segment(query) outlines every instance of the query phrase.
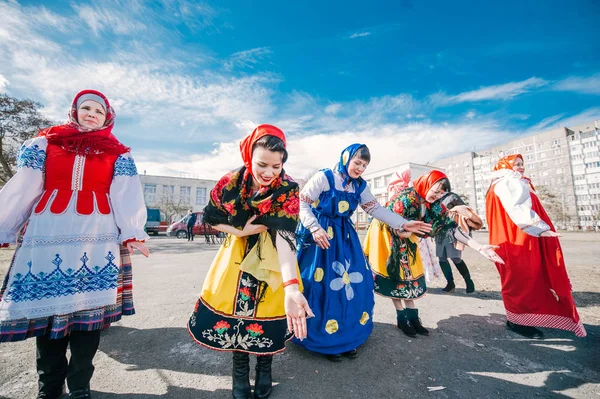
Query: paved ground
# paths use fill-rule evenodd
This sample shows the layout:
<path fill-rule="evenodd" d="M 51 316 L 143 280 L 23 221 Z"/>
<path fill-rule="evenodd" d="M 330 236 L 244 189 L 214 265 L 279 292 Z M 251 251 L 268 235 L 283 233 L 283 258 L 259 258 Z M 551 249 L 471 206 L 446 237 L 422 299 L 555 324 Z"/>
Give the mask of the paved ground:
<path fill-rule="evenodd" d="M 544 341 L 522 339 L 506 330 L 504 312 L 499 292 L 499 280 L 495 267 L 470 250 L 466 250 L 465 259 L 471 269 L 479 292 L 466 296 L 462 281 L 454 295 L 441 294 L 439 281 L 432 285 L 428 295 L 419 301 L 422 320 L 431 331 L 431 337 L 409 339 L 394 327 L 395 313 L 388 299 L 377 298 L 374 318 L 375 326 L 372 336 L 360 350 L 359 358 L 335 364 L 288 343 L 288 351 L 275 357 L 274 368 L 275 389 L 272 398 L 380 398 L 421 397 L 444 398 L 535 397 L 558 398 L 600 398 L 600 244 L 600 235 L 592 233 L 567 233 L 562 240 L 578 307 L 589 336 L 580 340 L 570 333 L 548 330 Z M 134 292 L 137 314 L 122 320 L 103 333 L 100 350 L 95 361 L 97 369 L 91 384 L 96 398 L 230 398 L 231 355 L 202 348 L 191 342 L 185 326 L 217 247 L 201 243 L 161 237 L 150 241 L 151 259 L 134 257 Z M 35 398 L 36 381 L 34 339 L 23 342 L 0 345 L 0 398 Z M 0 274 L 5 274 L 12 251 L 0 250 Z M 480 232 L 475 238 L 485 242 L 486 235 Z M 431 386 L 445 389 L 428 393 Z"/>

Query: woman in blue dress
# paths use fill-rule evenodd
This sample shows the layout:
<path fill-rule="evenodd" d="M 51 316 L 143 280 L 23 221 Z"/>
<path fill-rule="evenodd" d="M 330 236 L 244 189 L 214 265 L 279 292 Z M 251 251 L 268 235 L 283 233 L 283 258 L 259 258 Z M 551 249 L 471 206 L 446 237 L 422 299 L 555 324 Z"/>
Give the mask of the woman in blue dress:
<path fill-rule="evenodd" d="M 370 161 L 370 152 L 364 144 L 352 144 L 343 151 L 335 170 L 325 169 L 314 175 L 300 193 L 300 223 L 298 227 L 298 247 L 297 254 L 305 295 L 316 317 L 307 319 L 308 338 L 294 341 L 310 351 L 325 354 L 331 361 L 341 361 L 342 355 L 355 359 L 358 347 L 365 342 L 373 329 L 372 318 L 374 301 L 372 273 L 363 253 L 359 238 L 350 218 L 359 204 L 370 216 L 381 220 L 399 230 L 423 233 L 430 231 L 431 225 L 421 222 L 410 222 L 381 206 L 361 177 Z"/>

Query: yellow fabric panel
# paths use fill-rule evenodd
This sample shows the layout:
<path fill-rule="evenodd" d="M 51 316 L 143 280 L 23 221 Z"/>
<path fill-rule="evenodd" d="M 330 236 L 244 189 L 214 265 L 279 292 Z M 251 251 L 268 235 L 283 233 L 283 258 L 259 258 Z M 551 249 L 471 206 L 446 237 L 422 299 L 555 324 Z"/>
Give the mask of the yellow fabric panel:
<path fill-rule="evenodd" d="M 364 243 L 364 251 L 369 261 L 373 272 L 384 277 L 389 277 L 386 265 L 391 252 L 391 245 L 392 237 L 386 225 L 378 220 L 374 219 L 369 226 Z M 417 245 L 416 257 L 414 262 L 409 265 L 412 275 L 411 280 L 422 276 L 424 272 L 419 246 L 419 239 L 416 235 L 412 234 L 408 239 Z M 406 279 L 404 271 L 401 268 L 401 281 Z"/>
<path fill-rule="evenodd" d="M 235 307 L 235 300 L 238 287 L 238 280 L 240 272 L 239 265 L 242 262 L 246 245 L 246 238 L 239 238 L 230 234 L 225 242 L 219 249 L 213 261 L 205 279 L 200 297 L 213 308 L 219 312 L 229 315 L 233 314 Z"/>
<path fill-rule="evenodd" d="M 258 305 L 255 318 L 278 318 L 285 317 L 284 302 L 284 289 L 281 282 L 280 266 L 277 252 L 270 239 L 266 240 L 262 237 L 264 246 L 260 248 L 262 259 L 259 259 L 255 247 L 253 255 L 251 250 L 245 260 L 244 255 L 247 239 L 230 235 L 228 245 L 222 245 L 216 255 L 206 277 L 201 294 L 204 301 L 217 311 L 232 316 L 234 312 L 242 265 L 251 269 L 256 273 L 263 273 L 271 279 L 273 274 L 279 275 L 279 286 L 274 291 L 268 284 L 264 297 Z M 302 292 L 303 287 L 298 266 L 296 264 L 296 269 L 299 282 L 299 288 Z"/>
<path fill-rule="evenodd" d="M 282 285 L 282 280 L 281 269 L 277 252 L 267 232 L 260 233 L 258 241 L 245 257 L 240 265 L 240 270 L 249 273 L 257 279 L 265 282 L 275 291 Z M 260 247 L 260 258 L 259 255 L 259 245 Z"/>
<path fill-rule="evenodd" d="M 391 236 L 386 225 L 375 219 L 374 218 L 369 226 L 363 246 L 366 257 L 367 256 L 373 272 L 386 277 L 389 277 L 387 271 L 386 264 L 391 251 Z"/>

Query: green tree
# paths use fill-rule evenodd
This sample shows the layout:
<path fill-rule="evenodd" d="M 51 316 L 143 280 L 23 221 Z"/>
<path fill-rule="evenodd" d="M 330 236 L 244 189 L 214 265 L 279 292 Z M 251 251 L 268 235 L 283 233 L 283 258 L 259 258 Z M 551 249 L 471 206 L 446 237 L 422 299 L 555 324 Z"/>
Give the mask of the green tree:
<path fill-rule="evenodd" d="M 11 97 L 4 93 L 0 93 L 0 186 L 2 186 L 14 175 L 16 168 L 16 154 L 22 142 L 36 135 L 40 129 L 50 126 L 54 123 L 42 115 L 39 110 L 42 106 L 41 104 L 29 99 L 20 99 Z"/>

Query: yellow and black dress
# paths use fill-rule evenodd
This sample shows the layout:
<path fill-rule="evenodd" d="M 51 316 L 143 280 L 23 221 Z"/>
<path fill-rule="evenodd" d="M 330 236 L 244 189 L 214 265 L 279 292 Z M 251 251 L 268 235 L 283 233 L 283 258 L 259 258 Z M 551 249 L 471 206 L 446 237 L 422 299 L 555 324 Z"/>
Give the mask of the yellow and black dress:
<path fill-rule="evenodd" d="M 385 297 L 410 300 L 419 298 L 425 294 L 427 289 L 422 260 L 418 249 L 419 237 L 413 234 L 407 238 L 401 238 L 390 233 L 389 228 L 390 227 L 374 219 L 369 228 L 364 244 L 364 250 L 370 264 L 375 277 L 374 292 Z M 439 201 L 432 204 L 422 203 L 422 199 L 415 189 L 411 187 L 406 189 L 388 202 L 388 208 L 408 220 L 420 220 L 432 224 L 431 236 L 445 235 L 454 242 L 453 230 L 458 226 L 448 215 L 447 210 Z"/>
<path fill-rule="evenodd" d="M 217 253 L 204 282 L 200 297 L 188 324 L 188 331 L 196 342 L 214 350 L 235 351 L 266 355 L 280 352 L 285 349 L 285 342 L 293 336 L 288 330 L 284 306 L 284 291 L 275 242 L 277 233 L 294 248 L 294 233 L 298 220 L 299 208 L 298 185 L 283 172 L 271 185 L 252 193 L 252 175 L 243 167 L 224 176 L 211 191 L 209 204 L 204 211 L 204 222 L 214 225 L 226 224 L 242 230 L 250 216 L 257 215 L 257 219 L 252 223 L 268 226 L 268 232 L 241 238 L 229 235 Z"/>

